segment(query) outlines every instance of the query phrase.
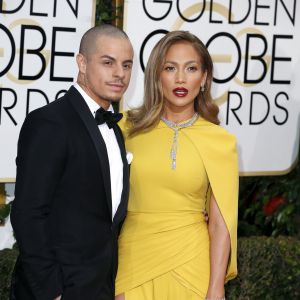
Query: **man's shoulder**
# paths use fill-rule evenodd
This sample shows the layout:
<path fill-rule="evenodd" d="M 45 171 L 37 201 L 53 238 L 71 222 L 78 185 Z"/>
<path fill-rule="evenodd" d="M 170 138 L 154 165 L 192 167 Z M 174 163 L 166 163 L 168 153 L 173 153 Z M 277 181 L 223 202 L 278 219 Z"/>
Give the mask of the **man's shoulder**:
<path fill-rule="evenodd" d="M 70 110 L 70 105 L 68 99 L 69 98 L 65 95 L 60 98 L 51 102 L 48 104 L 42 107 L 36 109 L 30 112 L 26 118 L 27 119 L 49 119 L 58 121 L 60 120 L 64 120 L 65 117 L 64 117 L 66 113 Z"/>

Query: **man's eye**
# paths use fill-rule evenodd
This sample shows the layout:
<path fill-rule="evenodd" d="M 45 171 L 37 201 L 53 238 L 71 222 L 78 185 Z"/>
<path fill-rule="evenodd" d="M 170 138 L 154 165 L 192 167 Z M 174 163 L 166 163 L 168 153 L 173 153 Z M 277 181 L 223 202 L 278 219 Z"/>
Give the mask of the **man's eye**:
<path fill-rule="evenodd" d="M 124 64 L 123 67 L 125 69 L 132 69 L 132 64 L 128 63 L 129 64 Z"/>
<path fill-rule="evenodd" d="M 112 65 L 112 62 L 110 61 L 104 61 L 103 64 L 106 65 Z"/>

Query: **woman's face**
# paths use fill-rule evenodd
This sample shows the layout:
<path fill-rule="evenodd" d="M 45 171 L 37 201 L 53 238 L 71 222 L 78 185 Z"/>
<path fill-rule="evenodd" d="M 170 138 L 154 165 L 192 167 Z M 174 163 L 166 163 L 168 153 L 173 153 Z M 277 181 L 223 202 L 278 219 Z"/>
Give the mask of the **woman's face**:
<path fill-rule="evenodd" d="M 175 112 L 188 111 L 192 114 L 194 113 L 194 100 L 199 93 L 202 84 L 204 85 L 206 78 L 206 72 L 203 72 L 200 57 L 192 45 L 188 42 L 178 42 L 170 47 L 167 52 L 160 77 L 163 91 L 164 103 L 164 110 Z"/>

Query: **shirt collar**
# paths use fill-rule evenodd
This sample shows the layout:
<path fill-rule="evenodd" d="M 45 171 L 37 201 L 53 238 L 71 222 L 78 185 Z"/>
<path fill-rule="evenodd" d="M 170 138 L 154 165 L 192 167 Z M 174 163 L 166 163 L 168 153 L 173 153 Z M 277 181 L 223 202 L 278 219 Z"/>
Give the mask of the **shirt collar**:
<path fill-rule="evenodd" d="M 82 89 L 78 83 L 75 83 L 74 86 L 78 91 L 84 99 L 90 110 L 93 115 L 94 117 L 95 115 L 95 113 L 101 106 L 95 101 Z M 110 105 L 108 109 L 108 111 L 114 112 L 112 105 Z"/>

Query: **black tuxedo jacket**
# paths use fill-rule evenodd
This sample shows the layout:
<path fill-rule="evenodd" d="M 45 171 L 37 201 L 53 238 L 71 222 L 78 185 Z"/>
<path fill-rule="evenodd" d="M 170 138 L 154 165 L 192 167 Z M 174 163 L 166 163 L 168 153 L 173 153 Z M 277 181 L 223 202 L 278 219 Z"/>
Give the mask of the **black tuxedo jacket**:
<path fill-rule="evenodd" d="M 119 145 L 123 162 L 123 189 L 121 203 L 112 221 L 112 213 L 110 174 L 108 157 L 105 144 L 97 125 L 86 103 L 76 88 L 72 88 L 60 99 L 29 114 L 22 127 L 18 144 L 16 189 L 11 215 L 12 224 L 20 251 L 12 281 L 11 299 L 22 300 L 52 300 L 61 293 L 63 300 L 87 299 L 92 300 L 114 300 L 114 281 L 117 269 L 117 239 L 120 227 L 125 217 L 127 206 L 129 182 L 129 171 L 122 133 L 117 125 L 114 129 Z"/>

